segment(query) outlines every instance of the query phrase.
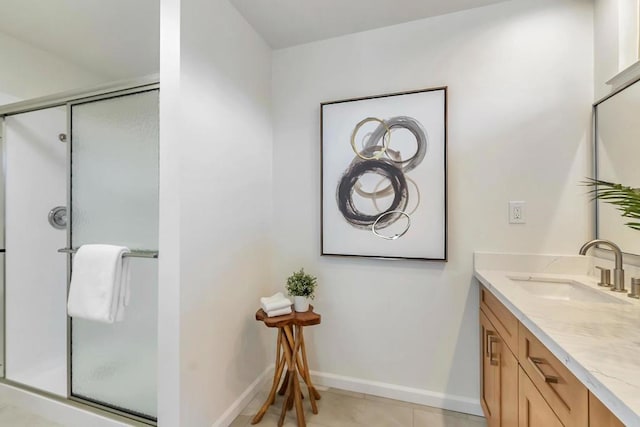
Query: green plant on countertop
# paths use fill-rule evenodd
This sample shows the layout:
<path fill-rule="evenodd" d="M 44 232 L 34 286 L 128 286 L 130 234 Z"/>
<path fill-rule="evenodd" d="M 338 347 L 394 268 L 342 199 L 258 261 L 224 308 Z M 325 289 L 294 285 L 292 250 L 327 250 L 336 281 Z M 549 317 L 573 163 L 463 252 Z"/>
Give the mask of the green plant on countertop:
<path fill-rule="evenodd" d="M 311 299 L 315 298 L 315 291 L 317 278 L 305 273 L 302 267 L 301 270 L 292 274 L 287 280 L 286 288 L 289 295 L 292 296 L 299 296 L 306 297 Z"/>
<path fill-rule="evenodd" d="M 627 226 L 636 230 L 640 230 L 640 188 L 634 188 L 623 185 L 595 179 L 587 178 L 589 180 L 582 182 L 587 186 L 594 187 L 589 193 L 593 196 L 593 200 L 599 200 L 614 205 L 621 213 L 623 217 L 632 219 L 632 221 L 626 223 Z"/>

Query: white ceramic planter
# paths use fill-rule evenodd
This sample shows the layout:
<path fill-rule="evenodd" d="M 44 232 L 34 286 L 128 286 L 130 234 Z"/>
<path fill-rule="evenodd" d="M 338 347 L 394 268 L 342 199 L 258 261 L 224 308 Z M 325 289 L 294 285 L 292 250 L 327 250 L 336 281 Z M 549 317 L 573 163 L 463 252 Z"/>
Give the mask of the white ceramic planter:
<path fill-rule="evenodd" d="M 307 297 L 301 296 L 294 296 L 294 308 L 296 312 L 305 312 L 309 310 L 309 301 Z"/>

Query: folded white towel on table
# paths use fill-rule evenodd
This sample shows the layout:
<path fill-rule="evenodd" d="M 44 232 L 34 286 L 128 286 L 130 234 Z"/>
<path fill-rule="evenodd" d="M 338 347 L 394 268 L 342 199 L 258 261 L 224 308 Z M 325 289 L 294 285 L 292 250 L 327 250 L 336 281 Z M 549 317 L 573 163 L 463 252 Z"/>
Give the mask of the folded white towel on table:
<path fill-rule="evenodd" d="M 287 307 L 271 311 L 266 311 L 267 317 L 276 317 L 278 316 L 290 314 L 292 311 L 290 306 Z"/>
<path fill-rule="evenodd" d="M 261 305 L 262 304 L 264 304 L 285 299 L 285 297 L 282 292 L 277 292 L 277 293 L 269 297 L 264 297 L 260 298 Z"/>
<path fill-rule="evenodd" d="M 128 305 L 130 296 L 129 281 L 129 259 L 122 256 L 131 251 L 127 248 L 120 246 L 93 244 L 80 246 L 73 259 L 73 267 L 67 307 L 69 316 L 107 323 L 123 320 L 124 307 Z"/>
<path fill-rule="evenodd" d="M 280 292 L 279 292 L 270 297 L 264 297 L 260 299 L 261 303 L 261 308 L 267 313 L 271 311 L 282 309 L 288 307 L 292 304 L 290 300 L 284 297 L 284 295 Z"/>

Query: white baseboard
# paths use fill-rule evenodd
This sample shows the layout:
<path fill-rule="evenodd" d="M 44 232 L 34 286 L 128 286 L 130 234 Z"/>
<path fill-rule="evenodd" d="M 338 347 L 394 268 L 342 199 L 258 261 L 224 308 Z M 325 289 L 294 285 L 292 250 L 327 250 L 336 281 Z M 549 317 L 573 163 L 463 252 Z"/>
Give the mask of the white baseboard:
<path fill-rule="evenodd" d="M 272 362 L 258 377 L 255 381 L 248 386 L 245 390 L 232 404 L 212 426 L 213 427 L 228 427 L 251 401 L 259 391 L 260 387 L 273 371 L 274 367 Z"/>
<path fill-rule="evenodd" d="M 335 388 L 418 404 L 475 415 L 483 416 L 479 400 L 475 399 L 397 385 L 314 371 L 310 371 L 315 385 Z M 255 396 L 258 392 L 260 387 L 271 376 L 274 366 L 270 364 L 259 376 L 240 396 L 211 427 L 228 427 Z"/>
<path fill-rule="evenodd" d="M 475 415 L 483 416 L 482 410 L 479 400 L 470 398 L 392 384 L 379 382 L 315 371 L 310 371 L 314 385 L 330 387 L 356 392 L 434 407 Z"/>

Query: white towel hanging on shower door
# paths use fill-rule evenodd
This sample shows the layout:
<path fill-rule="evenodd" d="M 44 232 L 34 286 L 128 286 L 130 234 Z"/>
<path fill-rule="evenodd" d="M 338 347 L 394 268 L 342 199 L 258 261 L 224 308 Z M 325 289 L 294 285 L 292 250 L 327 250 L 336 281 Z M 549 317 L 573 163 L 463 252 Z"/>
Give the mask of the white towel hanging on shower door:
<path fill-rule="evenodd" d="M 75 317 L 107 323 L 123 320 L 124 308 L 128 305 L 130 296 L 129 281 L 129 259 L 123 255 L 131 252 L 127 247 L 97 244 L 81 245 L 73 259 L 73 267 L 67 307 L 68 316 Z"/>

